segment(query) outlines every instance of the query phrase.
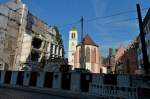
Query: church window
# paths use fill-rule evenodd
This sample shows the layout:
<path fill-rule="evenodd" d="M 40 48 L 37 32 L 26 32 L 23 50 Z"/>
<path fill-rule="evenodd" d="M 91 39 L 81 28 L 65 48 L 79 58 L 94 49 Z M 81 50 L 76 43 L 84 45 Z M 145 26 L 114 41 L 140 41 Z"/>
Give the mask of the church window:
<path fill-rule="evenodd" d="M 94 48 L 93 55 L 93 62 L 96 63 L 96 48 Z"/>
<path fill-rule="evenodd" d="M 86 62 L 90 62 L 90 48 L 88 46 L 86 49 Z"/>
<path fill-rule="evenodd" d="M 81 49 L 79 47 L 79 63 L 80 61 L 81 55 L 80 52 L 81 54 Z"/>
<path fill-rule="evenodd" d="M 71 38 L 73 39 L 73 34 L 72 32 Z"/>
<path fill-rule="evenodd" d="M 74 34 L 74 40 L 75 38 L 75 32 Z"/>
<path fill-rule="evenodd" d="M 75 33 L 72 33 L 71 38 L 74 39 L 75 39 Z"/>
<path fill-rule="evenodd" d="M 100 73 L 103 73 L 103 69 L 101 67 L 100 69 Z"/>

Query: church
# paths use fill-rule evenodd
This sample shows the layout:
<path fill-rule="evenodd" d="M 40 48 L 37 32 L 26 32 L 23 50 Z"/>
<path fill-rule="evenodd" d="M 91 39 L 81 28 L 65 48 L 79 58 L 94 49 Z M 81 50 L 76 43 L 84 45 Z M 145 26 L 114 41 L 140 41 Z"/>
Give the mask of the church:
<path fill-rule="evenodd" d="M 99 46 L 93 41 L 91 37 L 87 34 L 88 35 L 85 35 L 83 39 L 84 39 L 84 46 L 85 50 L 84 48 L 85 56 L 85 62 L 86 70 L 87 68 L 90 72 L 95 73 L 105 73 L 106 70 L 105 69 L 102 65 L 101 61 L 102 61 L 99 49 Z M 72 69 L 74 70 L 76 68 L 80 68 L 80 62 L 81 52 L 80 54 L 81 50 L 81 45 L 82 44 L 78 43 L 78 32 L 76 28 L 74 26 L 69 32 L 69 42 L 68 57 L 68 64 L 71 65 L 72 65 Z"/>

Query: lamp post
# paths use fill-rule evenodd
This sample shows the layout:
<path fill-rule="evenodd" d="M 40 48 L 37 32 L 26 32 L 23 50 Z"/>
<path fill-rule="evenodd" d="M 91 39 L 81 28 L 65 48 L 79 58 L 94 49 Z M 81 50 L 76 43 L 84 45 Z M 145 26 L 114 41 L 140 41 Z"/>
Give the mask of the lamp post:
<path fill-rule="evenodd" d="M 83 34 L 84 36 L 83 27 L 83 22 L 84 20 L 82 15 L 81 20 L 81 50 L 80 54 L 81 52 L 80 61 L 80 68 L 84 70 L 86 68 L 85 61 L 85 50 L 84 41 Z"/>

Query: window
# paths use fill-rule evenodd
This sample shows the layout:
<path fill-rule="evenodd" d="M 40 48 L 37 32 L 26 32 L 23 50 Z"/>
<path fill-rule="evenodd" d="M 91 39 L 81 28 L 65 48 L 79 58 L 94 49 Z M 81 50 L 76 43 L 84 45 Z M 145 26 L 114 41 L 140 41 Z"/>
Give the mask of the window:
<path fill-rule="evenodd" d="M 32 42 L 32 46 L 37 49 L 39 49 L 40 48 L 42 44 L 42 40 L 38 38 L 33 38 Z"/>
<path fill-rule="evenodd" d="M 71 36 L 72 39 L 75 39 L 75 33 L 72 33 Z"/>
<path fill-rule="evenodd" d="M 57 46 L 55 44 L 55 53 L 57 56 Z"/>
<path fill-rule="evenodd" d="M 86 49 L 86 62 L 90 62 L 90 48 L 88 46 Z"/>
<path fill-rule="evenodd" d="M 74 34 L 74 40 L 75 38 L 75 32 Z"/>
<path fill-rule="evenodd" d="M 93 62 L 96 63 L 96 48 L 94 48 L 93 57 Z"/>
<path fill-rule="evenodd" d="M 80 61 L 81 55 L 80 52 L 81 54 L 81 49 L 79 47 L 79 63 Z"/>
<path fill-rule="evenodd" d="M 103 73 L 103 69 L 101 67 L 100 69 L 100 73 Z"/>
<path fill-rule="evenodd" d="M 79 59 L 78 57 L 79 60 L 78 60 L 80 64 L 80 59 L 81 57 L 80 52 L 81 54 L 81 49 L 79 47 L 79 53 L 78 51 L 79 55 Z"/>
<path fill-rule="evenodd" d="M 71 38 L 73 39 L 73 34 L 72 32 Z"/>

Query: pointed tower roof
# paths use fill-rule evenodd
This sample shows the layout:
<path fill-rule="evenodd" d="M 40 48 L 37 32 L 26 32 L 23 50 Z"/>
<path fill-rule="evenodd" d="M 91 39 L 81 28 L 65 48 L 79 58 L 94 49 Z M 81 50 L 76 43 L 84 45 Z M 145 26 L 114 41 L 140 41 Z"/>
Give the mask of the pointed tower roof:
<path fill-rule="evenodd" d="M 84 37 L 84 43 L 85 45 L 89 45 L 98 46 L 91 38 L 88 34 Z"/>
<path fill-rule="evenodd" d="M 77 28 L 76 27 L 72 27 L 71 30 L 72 31 L 77 31 Z"/>

